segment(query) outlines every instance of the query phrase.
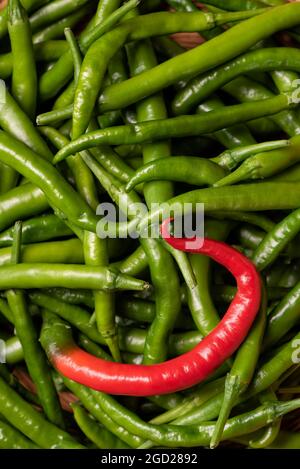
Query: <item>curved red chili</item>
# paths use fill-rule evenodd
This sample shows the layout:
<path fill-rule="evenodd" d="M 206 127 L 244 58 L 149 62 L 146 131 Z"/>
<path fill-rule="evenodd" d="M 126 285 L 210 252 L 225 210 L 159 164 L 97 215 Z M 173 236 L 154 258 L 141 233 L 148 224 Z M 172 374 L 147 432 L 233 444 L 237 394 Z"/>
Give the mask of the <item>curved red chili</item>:
<path fill-rule="evenodd" d="M 190 241 L 197 241 L 191 239 L 171 237 L 168 230 L 169 219 L 163 223 L 161 231 L 164 238 L 174 248 L 189 252 L 205 254 L 228 269 L 237 280 L 237 294 L 217 327 L 192 350 L 178 357 L 162 363 L 153 365 L 132 365 L 109 362 L 95 357 L 78 348 L 69 338 L 64 342 L 60 338 L 58 342 L 46 345 L 47 352 L 52 363 L 62 374 L 75 381 L 97 390 L 112 394 L 139 396 L 146 396 L 171 393 L 193 386 L 205 379 L 229 357 L 239 346 L 246 336 L 257 313 L 260 305 L 261 293 L 260 277 L 252 263 L 243 255 L 224 243 L 205 238 L 201 247 Z"/>

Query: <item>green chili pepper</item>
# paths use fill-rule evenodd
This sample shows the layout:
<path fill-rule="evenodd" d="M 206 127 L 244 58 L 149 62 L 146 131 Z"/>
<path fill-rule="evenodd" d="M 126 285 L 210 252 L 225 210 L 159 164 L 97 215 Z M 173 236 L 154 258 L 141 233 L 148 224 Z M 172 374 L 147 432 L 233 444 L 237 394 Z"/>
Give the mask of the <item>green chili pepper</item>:
<path fill-rule="evenodd" d="M 82 64 L 82 59 L 80 50 L 78 44 L 74 35 L 71 29 L 66 27 L 64 33 L 70 49 L 74 66 L 74 80 L 75 84 L 77 84 L 81 66 Z"/>
<path fill-rule="evenodd" d="M 239 396 L 246 390 L 252 380 L 259 357 L 260 349 L 265 329 L 266 321 L 267 295 L 264 286 L 263 288 L 263 295 L 259 315 L 254 324 L 248 336 L 238 351 L 231 369 L 226 378 L 224 392 L 224 398 L 219 415 L 210 444 L 211 448 L 217 447 L 221 439 L 224 427 L 232 409 Z"/>
<path fill-rule="evenodd" d="M 54 161 L 55 164 L 62 160 L 66 157 L 79 151 L 102 144 L 116 145 L 121 144 L 149 143 L 152 140 L 159 140 L 173 137 L 176 138 L 187 136 L 199 135 L 213 132 L 221 128 L 229 126 L 259 117 L 277 113 L 289 106 L 289 102 L 288 97 L 280 95 L 273 98 L 252 103 L 245 103 L 241 105 L 227 106 L 226 108 L 210 112 L 203 115 L 183 116 L 156 121 L 110 128 L 88 133 L 80 137 L 68 145 L 55 156 Z"/>
<path fill-rule="evenodd" d="M 12 51 L 13 57 L 12 90 L 13 95 L 20 106 L 32 119 L 35 115 L 37 94 L 37 75 L 34 54 L 31 31 L 30 26 L 26 12 L 21 5 L 19 0 L 9 0 L 9 18 L 8 27 Z"/>
<path fill-rule="evenodd" d="M 278 437 L 266 448 L 271 449 L 295 449 L 299 448 L 299 433 L 295 432 L 290 432 L 282 430 L 279 433 Z"/>
<path fill-rule="evenodd" d="M 295 350 L 295 342 L 299 337 L 299 333 L 295 337 L 282 347 L 280 351 L 263 364 L 256 373 L 253 380 L 245 394 L 239 399 L 242 401 L 267 389 L 285 372 L 291 368 L 294 364 L 293 357 L 293 353 Z M 172 422 L 177 425 L 191 425 L 201 421 L 205 421 L 216 418 L 218 417 L 223 400 L 223 393 L 221 393 L 203 404 L 203 405 L 188 412 L 184 415 Z"/>
<path fill-rule="evenodd" d="M 230 220 L 244 222 L 258 227 L 267 232 L 271 231 L 275 227 L 275 223 L 270 220 L 269 218 L 262 214 L 257 213 L 245 212 L 229 212 L 231 211 L 215 212 L 215 211 L 210 213 L 210 217 L 222 220 Z"/>
<path fill-rule="evenodd" d="M 133 320 L 139 322 L 151 323 L 155 316 L 155 304 L 152 302 L 143 300 L 136 298 L 125 298 L 127 297 L 121 299 L 118 309 L 118 314 L 125 317 Z M 182 312 L 174 323 L 174 328 L 181 329 L 192 330 L 194 326 L 194 322 L 190 320 L 189 316 Z"/>
<path fill-rule="evenodd" d="M 64 303 L 64 302 L 39 292 L 32 292 L 29 296 L 31 301 L 41 307 L 46 308 L 66 320 L 84 334 L 88 338 L 98 344 L 105 345 L 105 340 L 99 333 L 95 325 L 90 323 L 91 314 L 86 311 L 81 307 Z M 143 351 L 147 331 L 140 329 L 129 329 L 119 327 L 119 345 L 121 350 L 136 353 L 142 353 Z M 202 336 L 197 332 L 192 332 L 174 334 L 170 337 L 169 344 L 169 353 L 174 356 L 192 348 L 201 340 Z"/>
<path fill-rule="evenodd" d="M 94 303 L 93 296 L 91 292 L 87 290 L 73 290 L 67 289 L 56 288 L 50 289 L 44 291 L 45 293 L 66 303 L 77 305 L 84 305 L 90 308 L 94 308 Z"/>
<path fill-rule="evenodd" d="M 9 306 L 11 310 L 16 331 L 22 345 L 24 355 L 27 366 L 31 376 L 37 388 L 37 392 L 46 415 L 51 422 L 61 427 L 65 427 L 61 411 L 54 386 L 51 377 L 46 357 L 45 356 L 38 341 L 37 334 L 29 312 L 28 311 L 24 294 L 21 290 L 9 290 L 6 294 Z M 13 243 L 11 260 L 12 264 L 18 264 L 20 260 L 21 241 L 22 231 L 22 223 L 16 223 Z"/>
<path fill-rule="evenodd" d="M 148 262 L 146 254 L 142 246 L 139 246 L 134 252 L 122 261 L 116 264 L 116 266 L 122 273 L 126 273 L 133 272 L 129 275 L 133 275 L 137 276 L 146 270 L 148 266 Z"/>
<path fill-rule="evenodd" d="M 23 360 L 24 358 L 23 349 L 21 344 L 19 340 L 16 336 L 14 336 L 5 341 L 5 359 L 7 364 L 14 364 L 19 362 Z"/>
<path fill-rule="evenodd" d="M 25 401 L 11 388 L 0 378 L 0 387 L 1 391 L 0 396 L 0 411 L 7 420 L 7 421 L 24 434 L 25 434 L 36 444 L 43 448 L 84 449 L 82 445 L 76 442 L 70 435 L 49 422 L 37 411 L 29 404 Z"/>
<path fill-rule="evenodd" d="M 83 6 L 89 0 L 55 0 L 47 4 L 35 12 L 30 18 L 30 24 L 32 31 L 35 31 L 50 23 L 55 22 L 73 12 Z"/>
<path fill-rule="evenodd" d="M 191 263 L 196 280 L 196 286 L 193 288 L 187 288 L 187 302 L 191 311 L 191 314 L 196 325 L 200 332 L 205 335 L 209 334 L 219 322 L 219 316 L 212 299 L 210 291 L 210 276 L 211 262 L 207 256 L 189 254 L 189 259 Z M 205 223 L 205 228 L 206 236 L 213 239 L 224 240 L 228 234 L 230 228 L 228 223 L 224 223 L 220 224 L 220 222 L 210 220 Z"/>
<path fill-rule="evenodd" d="M 20 219 L 24 219 L 44 212 L 49 206 L 46 198 L 43 192 L 39 188 L 29 183 L 15 188 L 0 196 L 0 227 L 1 231 L 11 225 L 16 221 Z"/>
<path fill-rule="evenodd" d="M 144 349 L 144 363 L 149 364 L 162 361 L 167 357 L 167 339 L 172 329 L 172 325 L 176 319 L 180 310 L 179 279 L 175 270 L 175 266 L 169 253 L 154 239 L 140 239 L 141 243 L 145 251 L 149 264 L 152 282 L 156 292 L 156 315 L 148 331 Z M 156 58 L 150 43 L 140 42 L 131 52 L 131 69 L 133 76 L 156 65 Z M 146 121 L 157 119 L 165 118 L 167 112 L 162 97 L 158 95 L 150 98 L 137 105 L 137 116 L 139 121 Z M 168 199 L 172 194 L 172 185 L 168 182 L 160 182 L 148 184 L 144 187 L 144 196 L 148 206 L 154 203 L 161 203 Z M 145 164 L 158 158 L 163 159 L 170 155 L 170 148 L 168 142 L 161 142 L 157 144 L 151 144 L 143 146 L 143 159 Z"/>
<path fill-rule="evenodd" d="M 84 261 L 82 245 L 81 241 L 77 239 L 72 239 L 64 241 L 29 244 L 22 247 L 21 254 L 22 262 L 29 263 L 45 263 L 78 264 L 82 264 Z M 0 249 L 0 265 L 10 264 L 11 247 Z"/>
<path fill-rule="evenodd" d="M 0 420 L 0 449 L 38 449 L 39 447 L 35 444 L 29 440 L 21 433 L 6 423 Z"/>
<path fill-rule="evenodd" d="M 216 302 L 220 303 L 224 302 L 225 303 L 230 303 L 234 297 L 236 292 L 236 288 L 231 286 L 219 285 L 214 285 L 212 289 L 213 297 Z M 280 300 L 290 291 L 288 288 L 278 287 L 268 287 L 268 300 Z"/>
<path fill-rule="evenodd" d="M 108 413 L 104 412 L 101 408 L 91 390 L 82 385 L 79 384 L 66 378 L 63 378 L 64 384 L 79 398 L 81 402 L 84 406 L 91 414 L 95 418 L 111 432 L 116 437 L 132 448 L 136 448 L 142 444 L 143 440 L 134 434 L 129 432 L 127 429 L 127 425 L 125 426 L 121 426 L 115 423 L 115 422 Z"/>
<path fill-rule="evenodd" d="M 118 343 L 118 338 L 115 320 L 114 298 L 111 294 L 97 290 L 94 291 L 95 312 L 98 329 L 102 336 L 105 340 L 110 350 L 113 357 L 116 361 L 121 361 Z M 97 235 L 86 231 L 84 237 L 84 244 L 85 262 L 87 265 L 102 266 L 108 264 L 108 256 L 106 250 L 106 240 L 100 240 Z"/>
<path fill-rule="evenodd" d="M 241 23 L 213 39 L 190 51 L 169 60 L 146 72 L 123 83 L 112 85 L 105 90 L 100 97 L 100 107 L 101 113 L 127 106 L 168 86 L 181 80 L 186 80 L 228 61 L 244 52 L 259 41 L 273 34 L 279 30 L 297 24 L 297 4 L 278 6 L 258 16 Z M 218 55 L 214 54 L 217 49 L 219 51 Z"/>
<path fill-rule="evenodd" d="M 207 211 L 221 210 L 254 211 L 290 209 L 299 207 L 299 202 L 300 194 L 297 194 L 298 183 L 283 183 L 264 182 L 262 183 L 215 188 L 201 189 L 185 193 L 169 200 L 165 206 L 154 211 L 140 223 L 138 228 L 142 229 L 154 220 L 158 220 L 160 215 L 163 216 L 167 213 L 173 213 L 175 217 L 179 210 L 181 215 L 195 210 L 197 202 L 204 203 Z M 193 207 L 189 207 L 183 205 L 191 203 Z M 268 197 L 272 192 L 272 198 Z"/>
<path fill-rule="evenodd" d="M 232 20 L 244 19 L 257 13 L 252 11 L 250 16 L 247 12 L 218 14 L 197 12 L 191 13 L 175 13 L 170 16 L 170 14 L 161 12 L 153 15 L 146 15 L 141 17 L 128 20 L 92 44 L 86 54 L 84 59 L 78 84 L 75 93 L 73 116 L 73 132 L 74 138 L 77 138 L 85 132 L 92 114 L 93 106 L 101 89 L 104 76 L 109 61 L 113 56 L 125 43 L 133 40 L 142 39 L 157 35 L 165 35 L 176 32 L 185 31 L 199 31 L 211 28 L 218 24 Z M 93 73 L 97 68 L 98 74 Z M 102 61 L 98 60 L 101 54 Z"/>
<path fill-rule="evenodd" d="M 0 289 L 19 288 L 42 288 L 57 287 L 98 289 L 108 290 L 121 289 L 139 289 L 148 288 L 149 285 L 144 281 L 120 274 L 111 269 L 104 267 L 85 266 L 79 265 L 49 264 L 28 263 L 15 266 L 4 265 L 0 267 L 1 276 L 0 285 Z"/>
<path fill-rule="evenodd" d="M 259 270 L 263 270 L 275 260 L 282 251 L 296 235 L 300 229 L 299 219 L 300 211 L 296 210 L 286 217 L 273 228 L 264 238 L 254 252 L 252 257 L 253 261 Z"/>
<path fill-rule="evenodd" d="M 134 189 L 137 184 L 151 181 L 160 180 L 188 181 L 190 184 L 199 185 L 211 185 L 224 177 L 224 171 L 218 166 L 206 159 L 193 157 L 181 156 L 176 156 L 169 158 L 165 158 L 149 163 L 138 170 L 130 180 L 126 186 L 126 192 Z"/>
<path fill-rule="evenodd" d="M 98 423 L 86 413 L 84 409 L 78 405 L 72 405 L 74 413 L 74 417 L 76 422 L 80 428 L 84 433 L 98 448 L 103 449 L 127 449 L 131 447 L 129 446 L 117 437 L 104 427 L 100 427 Z"/>
<path fill-rule="evenodd" d="M 173 408 L 164 413 L 159 415 L 150 421 L 153 425 L 154 424 L 160 425 L 164 423 L 168 423 L 185 414 L 190 410 L 195 408 L 201 405 L 213 397 L 217 395 L 223 390 L 224 386 L 225 379 L 226 378 L 222 377 L 202 385 L 199 390 L 197 389 L 187 396 L 183 398 L 182 402 L 179 405 L 173 406 Z"/>
<path fill-rule="evenodd" d="M 299 319 L 299 310 L 300 290 L 300 286 L 298 282 L 297 285 L 285 296 L 284 296 L 280 302 L 275 308 L 270 315 L 268 321 L 268 326 L 266 330 L 266 334 L 264 340 L 264 346 L 269 347 L 273 345 L 279 341 L 284 335 L 298 323 Z"/>
<path fill-rule="evenodd" d="M 87 27 L 87 31 L 89 31 L 93 29 L 96 25 L 100 24 L 108 17 L 117 9 L 119 8 L 121 1 L 119 0 L 100 0 L 98 4 L 96 13 L 95 13 Z"/>
<path fill-rule="evenodd" d="M 52 158 L 52 154 L 40 135 L 28 117 L 20 108 L 6 89 L 5 96 L 5 102 L 0 102 L 0 124 L 2 129 L 6 131 L 29 147 L 39 155 L 49 160 Z"/>
<path fill-rule="evenodd" d="M 78 154 L 67 159 L 67 163 L 71 170 L 73 174 L 75 181 L 77 187 L 79 192 L 82 197 L 91 208 L 91 209 L 96 210 L 98 203 L 98 198 L 96 189 L 94 183 L 93 175 L 91 173 L 89 169 L 82 160 L 81 156 Z M 49 127 L 43 127 L 41 130 L 43 135 L 44 135 L 58 148 L 63 148 L 70 141 L 65 137 L 57 130 Z"/>
<path fill-rule="evenodd" d="M 257 449 L 269 447 L 276 439 L 280 431 L 281 421 L 283 419 L 279 419 L 273 422 L 268 426 L 266 428 L 258 439 L 251 439 L 248 445 L 252 448 Z M 273 401 L 277 401 L 276 395 L 273 390 L 268 390 L 260 395 L 260 399 L 261 403 Z"/>
<path fill-rule="evenodd" d="M 81 23 L 86 17 L 90 12 L 90 4 L 86 4 L 81 8 L 65 17 L 65 18 L 60 19 L 54 23 L 49 25 L 45 27 L 39 31 L 34 32 L 33 36 L 32 36 L 34 44 L 38 44 L 42 42 L 63 37 L 64 32 L 65 28 L 73 28 Z"/>
<path fill-rule="evenodd" d="M 213 133 L 213 137 L 218 141 L 224 146 L 229 149 L 251 145 L 256 143 L 253 137 L 248 128 L 245 124 L 236 124 L 236 125 L 223 129 L 217 131 Z M 199 105 L 196 112 L 200 115 L 203 111 L 206 112 L 216 110 L 220 108 L 224 107 L 224 104 L 218 97 L 214 96 L 214 97 L 206 101 L 203 104 Z"/>

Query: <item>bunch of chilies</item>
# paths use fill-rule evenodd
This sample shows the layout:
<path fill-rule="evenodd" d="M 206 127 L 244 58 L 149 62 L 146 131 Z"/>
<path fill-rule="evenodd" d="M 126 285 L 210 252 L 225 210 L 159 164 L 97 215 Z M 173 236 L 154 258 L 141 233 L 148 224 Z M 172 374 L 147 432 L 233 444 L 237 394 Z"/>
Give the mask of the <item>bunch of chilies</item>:
<path fill-rule="evenodd" d="M 207 0 L 201 11 L 191 0 L 130 0 L 124 3 L 118 0 L 36 0 L 11 0 L 0 13 L 0 86 L 0 335 L 5 363 L 0 365 L 0 448 L 88 448 L 215 447 L 224 440 L 253 448 L 300 448 L 295 411 L 300 408 L 300 331 L 300 271 L 299 267 L 300 195 L 300 115 L 297 107 L 300 65 L 300 4 L 276 0 Z M 205 206 L 205 236 L 203 241 L 172 236 L 172 222 L 187 206 L 193 211 L 199 202 Z M 128 221 L 111 223 L 107 229 L 117 231 L 117 238 L 97 236 L 97 205 L 108 201 L 128 214 Z M 202 34 L 203 43 L 187 51 L 171 38 L 179 32 Z M 145 231 L 157 218 L 161 220 L 160 237 L 131 239 L 133 226 Z M 135 209 L 142 202 L 149 210 L 142 217 Z"/>

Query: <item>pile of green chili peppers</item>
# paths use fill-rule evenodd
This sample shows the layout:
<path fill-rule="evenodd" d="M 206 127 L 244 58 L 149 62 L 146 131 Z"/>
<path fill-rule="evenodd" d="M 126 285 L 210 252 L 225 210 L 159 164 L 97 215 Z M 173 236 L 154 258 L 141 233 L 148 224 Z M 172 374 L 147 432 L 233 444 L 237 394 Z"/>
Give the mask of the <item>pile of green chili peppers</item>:
<path fill-rule="evenodd" d="M 0 11 L 0 429 L 0 449 L 102 449 L 212 447 L 222 445 L 246 448 L 300 448 L 300 434 L 295 431 L 300 400 L 300 114 L 299 100 L 300 58 L 300 4 L 277 0 L 207 0 L 200 10 L 192 0 L 52 0 L 10 0 Z M 52 329 L 66 330 L 83 350 L 103 360 L 132 364 L 157 364 L 190 351 L 217 326 L 237 290 L 232 278 L 205 256 L 176 251 L 159 238 L 131 236 L 137 227 L 144 230 L 168 214 L 178 215 L 194 213 L 199 202 L 205 205 L 204 230 L 207 237 L 230 244 L 251 259 L 262 277 L 262 299 L 259 313 L 248 335 L 236 353 L 201 384 L 177 393 L 147 397 L 116 398 L 67 379 L 54 369 L 47 358 Z M 127 214 L 127 219 L 108 223 L 106 236 L 99 232 L 99 222 L 105 213 L 98 208 L 107 203 Z M 192 33 L 199 45 L 186 51 L 176 33 Z M 145 204 L 143 214 L 135 207 Z"/>

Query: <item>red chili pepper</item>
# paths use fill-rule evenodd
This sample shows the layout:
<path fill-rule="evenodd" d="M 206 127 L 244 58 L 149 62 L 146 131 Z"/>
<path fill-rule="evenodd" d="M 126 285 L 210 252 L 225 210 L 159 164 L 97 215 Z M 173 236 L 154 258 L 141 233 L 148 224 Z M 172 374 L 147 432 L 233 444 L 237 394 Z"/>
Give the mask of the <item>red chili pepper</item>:
<path fill-rule="evenodd" d="M 64 345 L 61 341 L 48 348 L 48 355 L 54 366 L 64 375 L 71 379 L 94 389 L 111 394 L 139 396 L 146 396 L 171 393 L 193 386 L 204 380 L 230 356 L 234 353 L 246 336 L 257 313 L 260 305 L 261 293 L 260 277 L 252 263 L 243 255 L 226 244 L 205 238 L 202 247 L 197 247 L 196 239 L 177 238 L 171 237 L 168 230 L 169 219 L 162 224 L 161 234 L 169 244 L 175 248 L 188 252 L 205 254 L 228 269 L 237 280 L 237 294 L 217 327 L 192 350 L 180 356 L 160 364 L 150 365 L 132 365 L 109 362 L 95 357 L 78 348 L 73 342 Z"/>

